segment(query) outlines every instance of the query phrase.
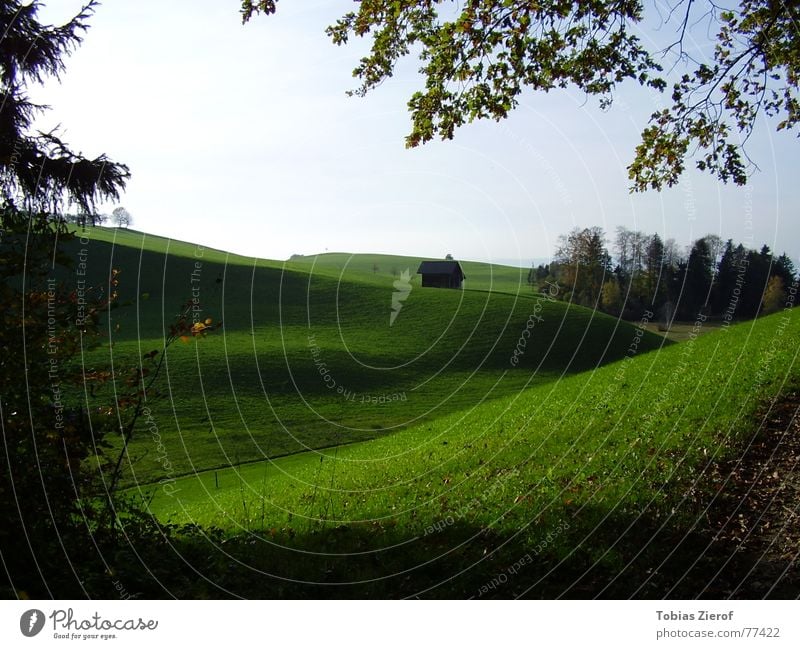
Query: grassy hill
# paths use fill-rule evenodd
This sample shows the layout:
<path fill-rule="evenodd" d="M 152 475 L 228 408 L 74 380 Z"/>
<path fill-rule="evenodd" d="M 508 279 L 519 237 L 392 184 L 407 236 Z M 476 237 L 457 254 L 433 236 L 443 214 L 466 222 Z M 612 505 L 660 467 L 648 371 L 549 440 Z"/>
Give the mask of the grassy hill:
<path fill-rule="evenodd" d="M 421 262 L 427 258 L 375 254 L 325 253 L 311 256 L 293 256 L 286 266 L 311 272 L 332 273 L 345 279 L 358 279 L 362 281 L 372 281 L 385 284 L 387 278 L 397 279 L 402 272 L 408 270 L 417 283 L 420 277 L 415 274 Z M 528 293 L 532 290 L 527 283 L 528 269 L 495 264 L 467 261 L 459 261 L 466 276 L 464 287 L 469 290 L 478 290 L 510 293 L 515 295 Z"/>
<path fill-rule="evenodd" d="M 266 571 L 273 577 L 258 593 L 330 592 L 325 585 L 337 584 L 336 596 L 435 594 L 445 596 L 519 596 L 533 587 L 538 596 L 555 596 L 582 583 L 594 594 L 654 596 L 708 558 L 710 540 L 700 536 L 710 499 L 723 498 L 727 477 L 716 472 L 720 461 L 736 457 L 770 415 L 765 403 L 800 386 L 797 341 L 800 337 L 800 312 L 796 309 L 544 384 L 424 423 L 382 439 L 178 480 L 166 490 L 144 491 L 157 517 L 174 522 L 218 526 L 242 541 L 243 572 Z"/>
<path fill-rule="evenodd" d="M 180 474 L 375 438 L 572 374 L 589 370 L 625 356 L 636 335 L 635 327 L 600 314 L 525 292 L 517 295 L 484 290 L 452 291 L 420 287 L 417 276 L 393 323 L 391 319 L 395 277 L 368 271 L 376 257 L 349 257 L 344 268 L 344 256 L 321 256 L 309 264 L 250 259 L 131 231 L 98 228 L 88 231 L 89 242 L 71 241 L 76 260 L 83 252 L 88 280 L 97 287 L 107 282 L 110 269 L 119 269 L 119 299 L 130 304 L 114 311 L 108 328 L 111 345 L 86 357 L 89 364 L 112 363 L 117 369 L 138 361 L 142 355 L 161 348 L 173 316 L 187 299 L 199 299 L 198 319 L 223 320 L 224 328 L 209 337 L 171 346 L 157 387 L 163 397 L 148 403 L 158 435 L 139 434 L 132 445 L 128 482 L 151 482 L 165 477 L 165 453 L 155 449 L 163 442 L 171 474 Z M 505 274 L 507 287 L 518 270 L 471 263 L 467 272 L 479 278 Z M 660 336 L 645 333 L 636 344 L 640 352 L 667 344 Z"/>
<path fill-rule="evenodd" d="M 71 243 L 96 286 L 119 267 L 121 296 L 131 304 L 113 312 L 109 325 L 110 345 L 87 356 L 87 364 L 113 361 L 118 367 L 161 345 L 173 314 L 199 285 L 200 317 L 225 321 L 222 331 L 169 348 L 160 398 L 151 401 L 152 421 L 135 438 L 127 477 L 130 496 L 143 498 L 154 516 L 173 525 L 181 546 L 131 550 L 177 596 L 490 596 L 557 595 L 664 596 L 700 565 L 703 577 L 723 569 L 709 563 L 716 532 L 706 530 L 709 508 L 724 502 L 731 476 L 720 472 L 720 461 L 735 459 L 771 416 L 771 403 L 800 386 L 797 341 L 800 337 L 800 313 L 797 309 L 711 332 L 699 321 L 679 345 L 601 314 L 519 291 L 423 289 L 414 281 L 393 323 L 390 319 L 395 279 L 393 270 L 372 272 L 378 256 L 325 256 L 289 263 L 245 258 L 131 232 L 97 230 L 89 243 Z M 125 575 L 126 588 L 152 594 L 148 578 L 135 571 Z M 466 270 L 468 278 L 502 274 L 489 267 Z"/>

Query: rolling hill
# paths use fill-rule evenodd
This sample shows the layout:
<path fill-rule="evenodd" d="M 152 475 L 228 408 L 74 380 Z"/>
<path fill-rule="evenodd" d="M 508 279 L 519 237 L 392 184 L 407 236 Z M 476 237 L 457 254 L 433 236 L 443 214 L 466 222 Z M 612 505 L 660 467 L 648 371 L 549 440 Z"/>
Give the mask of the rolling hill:
<path fill-rule="evenodd" d="M 151 417 L 131 445 L 127 495 L 145 502 L 150 513 L 173 530 L 179 547 L 130 549 L 177 596 L 327 597 L 660 596 L 683 592 L 693 597 L 728 569 L 737 580 L 758 567 L 759 558 L 741 568 L 736 546 L 714 546 L 723 531 L 708 522 L 711 507 L 734 522 L 737 504 L 726 501 L 741 453 L 755 443 L 780 401 L 800 388 L 798 365 L 799 312 L 795 309 L 729 327 L 711 327 L 699 319 L 679 345 L 620 321 L 538 295 L 469 288 L 460 292 L 422 288 L 414 281 L 392 323 L 393 272 L 372 272 L 379 258 L 333 256 L 289 263 L 243 258 L 135 233 L 98 230 L 81 255 L 96 286 L 119 268 L 120 295 L 131 303 L 111 313 L 108 346 L 87 354 L 87 363 L 124 365 L 161 346 L 171 318 L 198 283 L 202 317 L 225 321 L 215 334 L 169 347 L 159 396 L 148 403 Z M 153 595 L 149 579 L 132 570 L 125 582 Z M 472 277 L 512 275 L 517 269 L 468 269 Z"/>
<path fill-rule="evenodd" d="M 108 328 L 110 345 L 87 356 L 87 363 L 121 368 L 138 363 L 144 354 L 161 349 L 171 322 L 183 303 L 196 299 L 196 320 L 222 320 L 225 326 L 213 335 L 170 346 L 157 387 L 160 397 L 147 397 L 154 429 L 167 452 L 169 473 L 177 475 L 375 438 L 578 372 L 584 372 L 625 356 L 634 338 L 640 353 L 669 343 L 649 332 L 639 337 L 631 324 L 525 291 L 512 294 L 487 290 L 490 285 L 459 291 L 422 288 L 414 277 L 399 311 L 391 322 L 395 276 L 371 272 L 375 256 L 324 256 L 308 263 L 248 259 L 186 243 L 170 241 L 131 231 L 97 228 L 88 231 L 88 242 L 70 241 L 76 260 L 83 251 L 88 283 L 102 290 L 114 268 L 121 302 L 128 304 L 112 312 Z M 134 438 L 128 482 L 145 483 L 164 478 L 165 452 L 155 453 L 153 437 L 143 433 Z M 520 269 L 472 264 L 467 266 L 468 277 L 503 278 L 507 289 Z"/>

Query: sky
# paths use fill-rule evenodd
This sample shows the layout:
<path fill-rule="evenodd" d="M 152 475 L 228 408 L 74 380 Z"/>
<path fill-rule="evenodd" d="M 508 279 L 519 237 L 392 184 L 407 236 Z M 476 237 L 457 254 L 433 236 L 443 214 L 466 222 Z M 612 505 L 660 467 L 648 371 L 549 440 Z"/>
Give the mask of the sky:
<path fill-rule="evenodd" d="M 405 102 L 422 85 L 415 60 L 403 61 L 393 78 L 364 98 L 345 96 L 356 84 L 350 73 L 368 44 L 356 41 L 343 48 L 331 44 L 323 29 L 354 5 L 346 0 L 281 0 L 274 16 L 257 16 L 242 26 L 238 0 L 106 0 L 92 18 L 84 42 L 69 59 L 63 79 L 29 91 L 32 98 L 53 108 L 37 122 L 42 129 L 61 124 L 63 139 L 90 158 L 102 153 L 131 167 L 132 177 L 119 202 L 134 216 L 134 229 L 271 260 L 324 252 L 385 253 L 440 258 L 449 253 L 460 259 L 527 265 L 553 256 L 558 237 L 576 227 L 602 226 L 611 237 L 617 225 L 660 235 L 685 247 L 708 232 L 758 248 L 764 243 L 800 262 L 800 192 L 797 139 L 762 123 L 748 144 L 748 153 L 760 167 L 746 187 L 726 186 L 700 171 L 687 171 L 678 186 L 661 192 L 630 194 L 626 168 L 650 113 L 669 97 L 657 97 L 633 83 L 620 86 L 611 109 L 602 112 L 596 99 L 572 90 L 522 94 L 520 105 L 504 122 L 482 121 L 460 128 L 454 140 L 405 149 L 404 137 L 411 129 Z M 56 24 L 69 18 L 81 5 L 73 0 L 46 0 L 39 19 Z M 674 38 L 674 25 L 660 23 L 652 9 L 639 35 L 660 44 Z M 708 43 L 687 43 L 702 55 Z"/>

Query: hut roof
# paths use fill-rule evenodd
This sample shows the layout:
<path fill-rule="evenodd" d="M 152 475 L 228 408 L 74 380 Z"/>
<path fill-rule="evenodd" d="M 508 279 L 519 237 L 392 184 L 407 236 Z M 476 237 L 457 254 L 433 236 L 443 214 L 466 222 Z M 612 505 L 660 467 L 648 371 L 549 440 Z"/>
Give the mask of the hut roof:
<path fill-rule="evenodd" d="M 417 274 L 450 274 L 448 275 L 460 274 L 462 278 L 467 279 L 458 261 L 422 261 L 417 271 Z"/>

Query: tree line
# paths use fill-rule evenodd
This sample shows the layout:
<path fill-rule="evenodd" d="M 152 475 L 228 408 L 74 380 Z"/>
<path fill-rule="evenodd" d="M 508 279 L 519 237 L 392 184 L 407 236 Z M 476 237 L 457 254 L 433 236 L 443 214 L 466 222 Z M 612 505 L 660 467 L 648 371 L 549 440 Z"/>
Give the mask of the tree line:
<path fill-rule="evenodd" d="M 727 320 L 746 319 L 780 310 L 787 301 L 798 280 L 797 269 L 785 252 L 776 257 L 766 244 L 756 250 L 712 234 L 704 235 L 683 251 L 673 239 L 664 240 L 657 234 L 647 234 L 620 226 L 616 230 L 610 253 L 605 232 L 601 227 L 577 228 L 558 238 L 558 246 L 552 262 L 530 268 L 527 282 L 536 290 L 546 290 L 547 285 L 559 284 L 559 299 L 604 311 L 612 315 L 634 320 L 641 318 L 646 311 L 654 313 L 664 325 L 674 320 L 695 320 L 699 315 Z"/>
<path fill-rule="evenodd" d="M 91 226 L 105 225 L 110 220 L 116 227 L 123 228 L 129 228 L 133 223 L 133 217 L 126 208 L 119 206 L 113 210 L 111 215 L 94 211 L 79 211 L 72 213 L 68 212 L 51 214 L 50 218 L 54 221 L 61 220 L 68 224 L 77 225 L 83 228 Z"/>

